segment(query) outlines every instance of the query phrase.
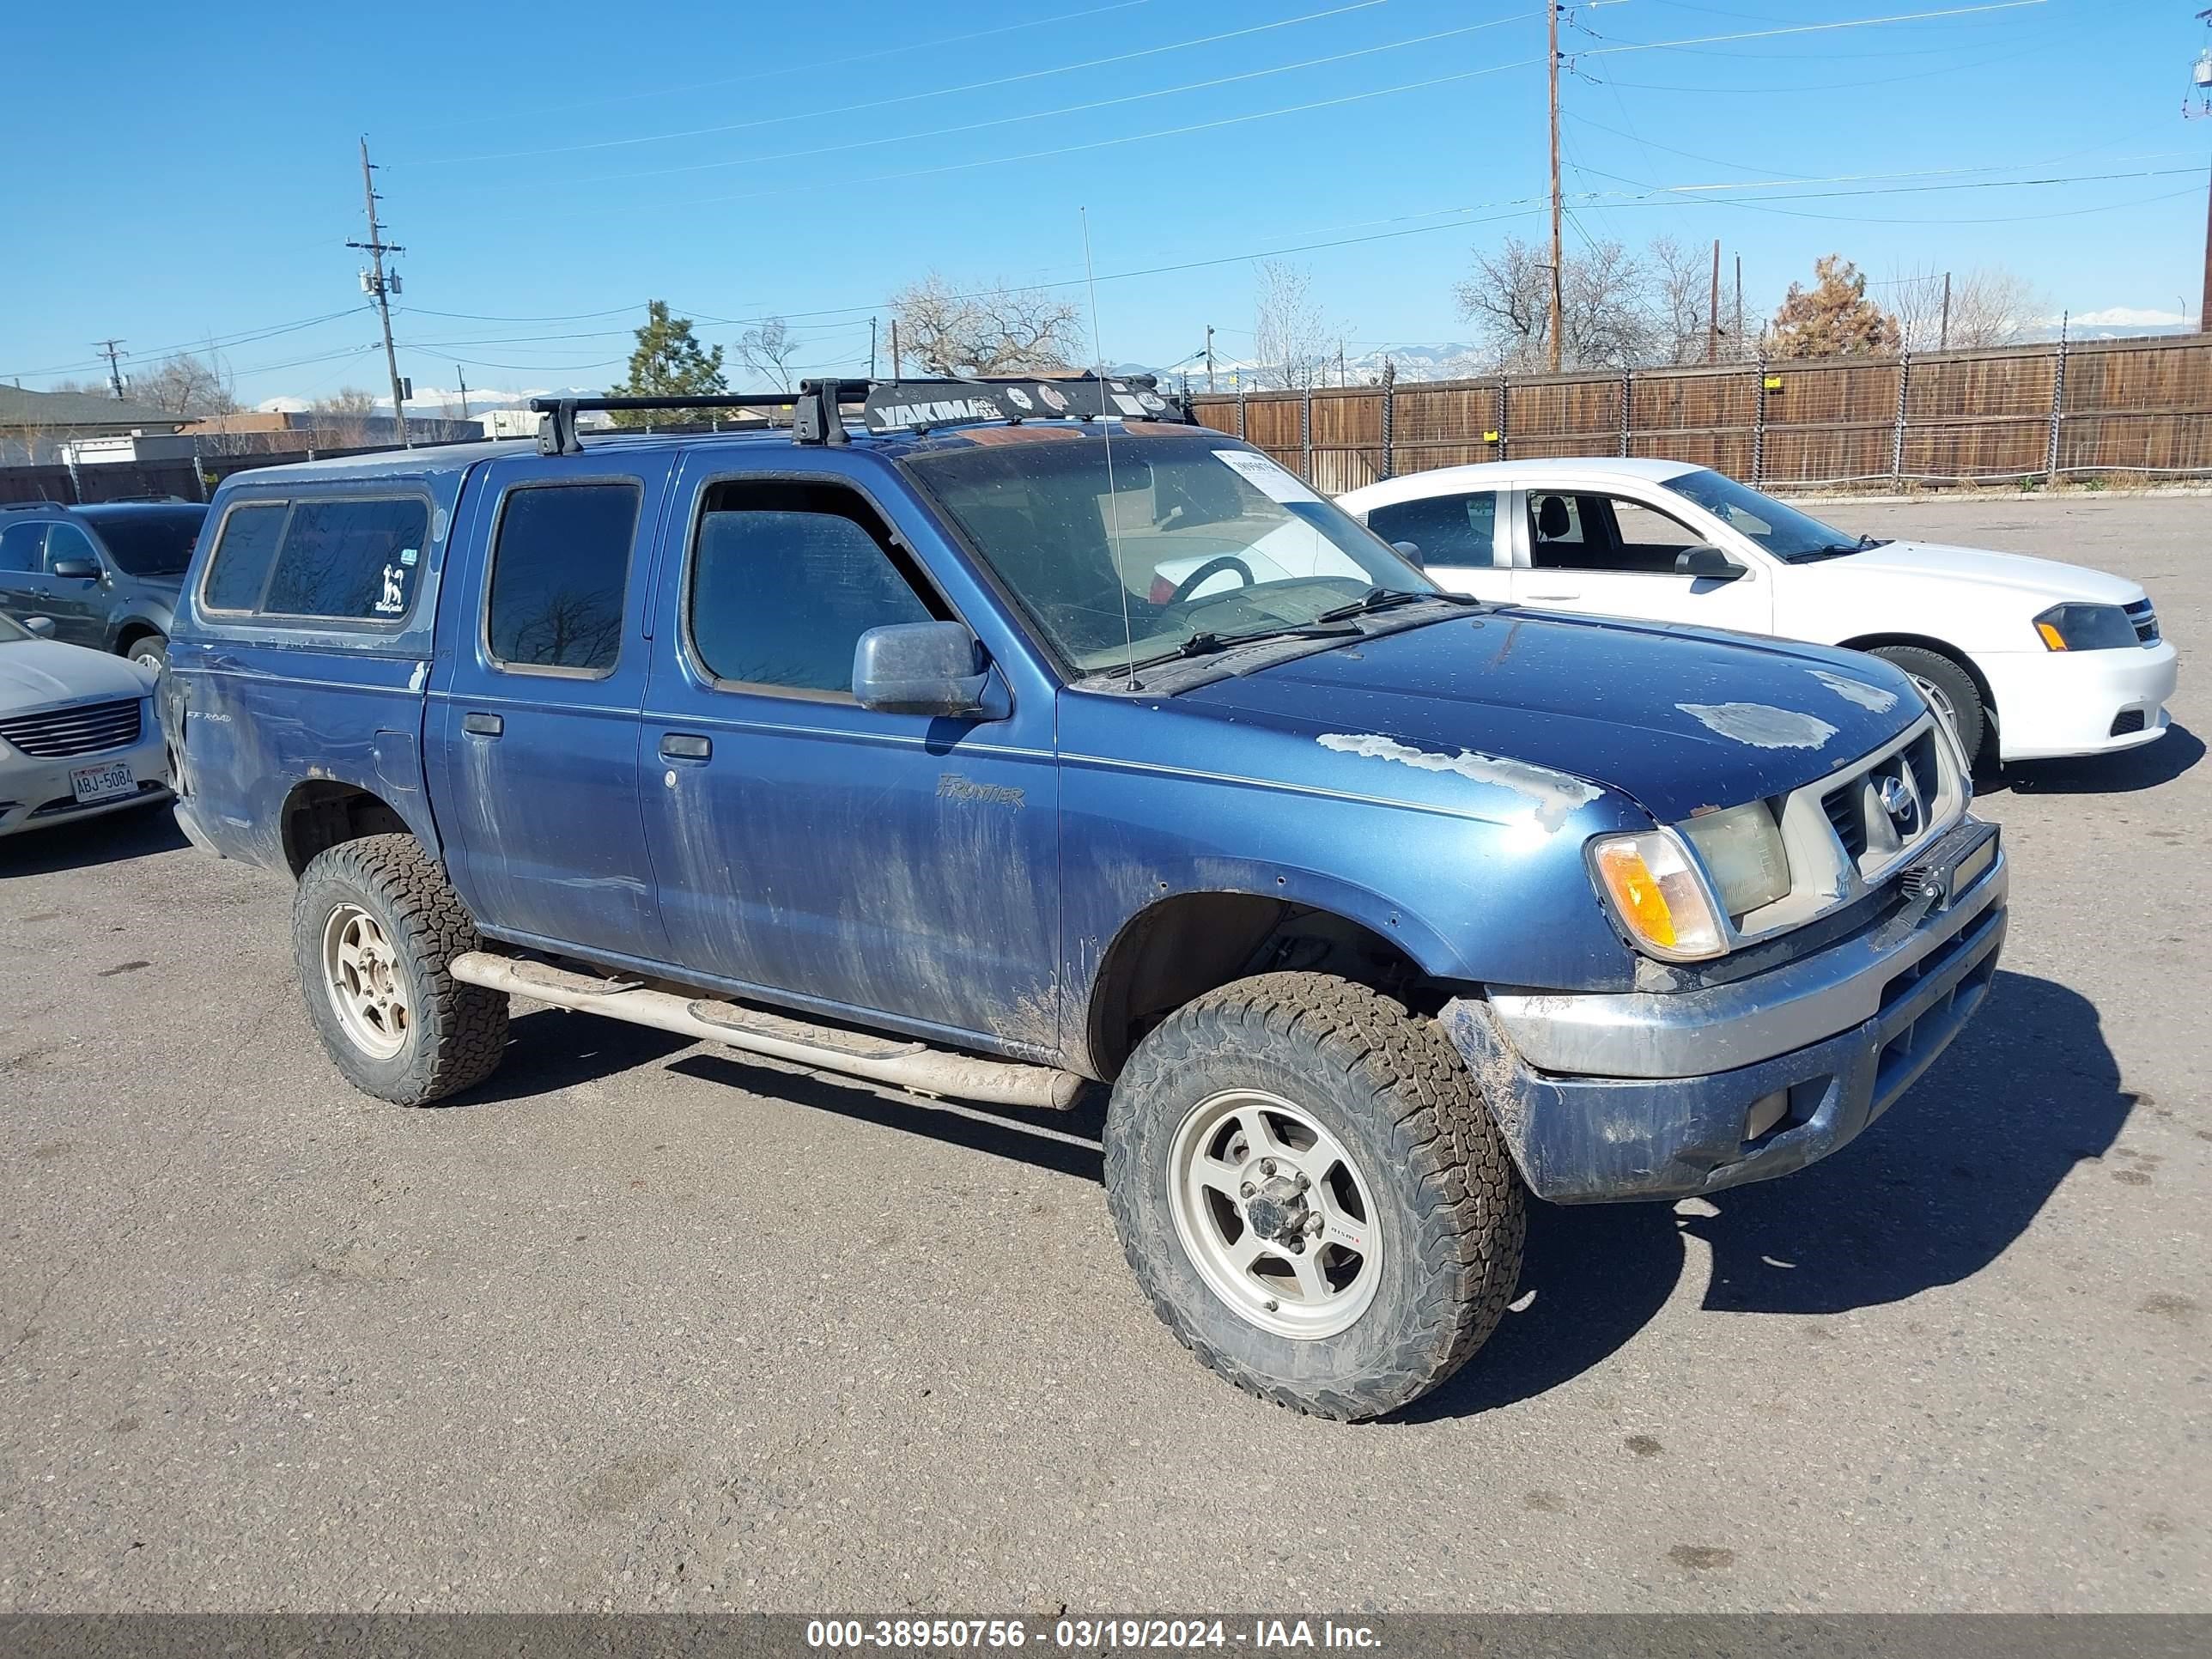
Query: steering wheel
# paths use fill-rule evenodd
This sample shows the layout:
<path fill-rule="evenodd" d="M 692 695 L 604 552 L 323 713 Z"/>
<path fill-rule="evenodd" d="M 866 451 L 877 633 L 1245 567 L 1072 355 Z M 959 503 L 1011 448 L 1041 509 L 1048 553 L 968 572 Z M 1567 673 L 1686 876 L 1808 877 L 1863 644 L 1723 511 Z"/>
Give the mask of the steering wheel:
<path fill-rule="evenodd" d="M 1232 570 L 1242 578 L 1242 585 L 1248 587 L 1255 585 L 1255 579 L 1248 564 L 1240 556 L 1224 555 L 1208 560 L 1176 586 L 1168 604 L 1180 604 L 1212 575 Z"/>

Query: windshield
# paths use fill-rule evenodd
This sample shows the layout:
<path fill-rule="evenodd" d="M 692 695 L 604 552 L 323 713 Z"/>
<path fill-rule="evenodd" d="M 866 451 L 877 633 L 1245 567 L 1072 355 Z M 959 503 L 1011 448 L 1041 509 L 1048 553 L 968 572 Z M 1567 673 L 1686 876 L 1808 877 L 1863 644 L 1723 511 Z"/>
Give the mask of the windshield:
<path fill-rule="evenodd" d="M 4 644 L 27 641 L 36 637 L 5 615 L 0 615 L 0 644 Z"/>
<path fill-rule="evenodd" d="M 94 525 L 101 539 L 116 562 L 127 574 L 140 576 L 179 575 L 186 570 L 196 539 L 207 515 L 205 507 L 185 505 L 176 507 L 85 514 Z"/>
<path fill-rule="evenodd" d="M 1753 539 L 1768 552 L 1787 562 L 1805 562 L 1856 551 L 1867 543 L 1713 471 L 1698 470 L 1665 480 L 1665 487 L 1712 512 L 1731 527 Z"/>
<path fill-rule="evenodd" d="M 1427 596 L 1439 590 L 1387 545 L 1271 459 L 1218 435 L 1113 434 L 1109 443 L 1101 434 L 1008 427 L 963 434 L 963 441 L 909 459 L 908 466 L 969 538 L 1063 658 L 1086 673 L 1307 629 L 1334 633 L 1332 612 L 1382 592 Z"/>

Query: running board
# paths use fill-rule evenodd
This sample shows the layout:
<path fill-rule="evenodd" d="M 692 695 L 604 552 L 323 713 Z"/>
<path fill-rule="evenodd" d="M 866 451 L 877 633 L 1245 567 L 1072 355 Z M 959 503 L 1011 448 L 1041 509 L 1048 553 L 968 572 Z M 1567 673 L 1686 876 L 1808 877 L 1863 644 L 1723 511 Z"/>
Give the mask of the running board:
<path fill-rule="evenodd" d="M 908 1041 L 822 1025 L 725 1001 L 690 998 L 650 988 L 640 981 L 597 978 L 532 961 L 471 951 L 453 958 L 447 969 L 456 980 L 577 1011 L 599 1014 L 804 1066 L 869 1079 L 927 1094 L 995 1104 L 1058 1110 L 1072 1109 L 1087 1086 L 1087 1080 L 1071 1072 L 1047 1066 L 969 1057 Z"/>

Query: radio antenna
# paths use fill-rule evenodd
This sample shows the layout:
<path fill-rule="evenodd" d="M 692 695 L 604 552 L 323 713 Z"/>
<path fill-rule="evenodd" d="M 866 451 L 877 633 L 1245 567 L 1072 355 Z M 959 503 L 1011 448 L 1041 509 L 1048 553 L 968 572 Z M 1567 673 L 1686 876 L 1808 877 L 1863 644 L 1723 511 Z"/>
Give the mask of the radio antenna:
<path fill-rule="evenodd" d="M 1079 207 L 1093 337 L 1094 374 L 1100 384 L 1102 429 L 1108 482 L 1109 530 L 1115 580 L 1119 590 L 1125 633 L 1125 690 L 1140 690 L 1134 673 L 1133 636 L 1129 608 L 1129 591 L 1123 564 L 1121 536 L 1112 450 L 1113 416 L 1105 403 L 1105 363 L 1101 340 L 1094 268 L 1088 227 L 1087 207 Z"/>

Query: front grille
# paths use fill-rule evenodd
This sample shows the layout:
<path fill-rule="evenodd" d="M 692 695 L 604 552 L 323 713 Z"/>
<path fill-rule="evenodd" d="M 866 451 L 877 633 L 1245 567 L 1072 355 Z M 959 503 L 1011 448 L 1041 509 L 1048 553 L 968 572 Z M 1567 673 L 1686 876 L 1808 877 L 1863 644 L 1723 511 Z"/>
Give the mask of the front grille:
<path fill-rule="evenodd" d="M 80 705 L 0 720 L 0 738 L 26 755 L 39 758 L 58 759 L 98 753 L 131 745 L 138 740 L 141 728 L 141 703 L 134 700 Z"/>
<path fill-rule="evenodd" d="M 2146 717 L 2144 710 L 2138 708 L 2124 711 L 2116 716 L 2110 727 L 2108 735 L 2115 737 L 2139 732 L 2145 729 Z"/>
<path fill-rule="evenodd" d="M 2125 610 L 2140 644 L 2157 643 L 2160 638 L 2158 623 L 2153 603 L 2147 599 L 2127 605 Z"/>
<path fill-rule="evenodd" d="M 1855 860 L 1867 850 L 1867 834 L 1861 807 L 1863 787 L 1857 781 L 1824 797 L 1822 805 L 1829 821 L 1848 855 Z"/>

